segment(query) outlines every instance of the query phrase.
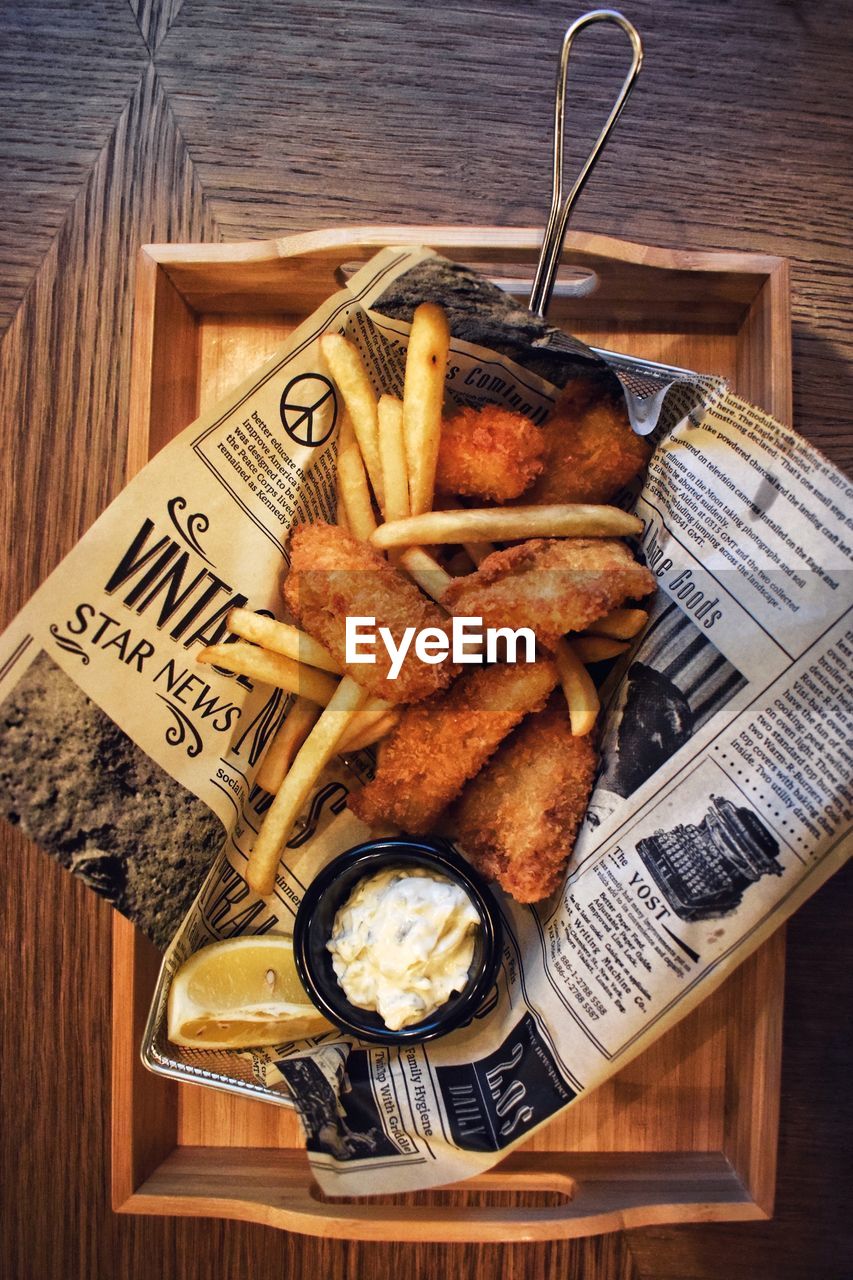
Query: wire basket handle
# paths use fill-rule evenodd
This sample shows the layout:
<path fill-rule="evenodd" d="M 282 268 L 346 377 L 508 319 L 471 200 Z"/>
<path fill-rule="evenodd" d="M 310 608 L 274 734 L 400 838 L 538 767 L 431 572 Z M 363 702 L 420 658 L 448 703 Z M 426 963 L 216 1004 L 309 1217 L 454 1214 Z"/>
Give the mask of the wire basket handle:
<path fill-rule="evenodd" d="M 621 13 L 611 10 L 594 10 L 580 17 L 569 27 L 564 35 L 557 78 L 555 101 L 552 191 L 551 207 L 529 302 L 529 310 L 544 318 L 550 301 L 570 215 L 632 90 L 642 65 L 643 53 L 641 39 L 635 27 Z M 587 27 L 600 22 L 615 24 L 625 32 L 631 44 L 632 62 L 610 114 L 567 197 L 563 199 L 563 158 L 567 76 L 571 48 L 576 36 Z"/>

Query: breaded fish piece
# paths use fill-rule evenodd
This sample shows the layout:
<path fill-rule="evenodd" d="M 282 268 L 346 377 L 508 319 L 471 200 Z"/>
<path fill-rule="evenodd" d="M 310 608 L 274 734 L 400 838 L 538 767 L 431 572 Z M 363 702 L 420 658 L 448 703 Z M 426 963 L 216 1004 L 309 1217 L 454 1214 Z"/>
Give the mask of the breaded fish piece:
<path fill-rule="evenodd" d="M 523 415 L 497 406 L 485 406 L 479 410 L 467 407 L 443 421 L 437 462 L 436 485 L 439 492 L 501 502 L 520 496 L 543 471 L 546 444 L 542 431 Z"/>
<path fill-rule="evenodd" d="M 448 828 L 472 863 L 519 902 L 535 902 L 550 895 L 560 883 L 588 803 L 596 769 L 597 753 L 590 736 L 573 737 L 564 699 L 554 695 L 544 710 L 531 715 L 508 737 L 482 771 L 468 783 L 448 815 Z"/>
<path fill-rule="evenodd" d="M 447 805 L 456 797 L 466 781 L 477 773 L 504 739 L 528 712 L 541 708 L 557 683 L 557 670 L 551 659 L 544 659 L 530 664 L 494 665 L 463 674 L 450 689 L 425 703 L 405 709 L 400 723 L 383 745 L 375 779 L 348 798 L 349 807 L 370 826 L 390 824 L 412 834 L 424 834 L 430 831 Z"/>
<path fill-rule="evenodd" d="M 584 378 L 572 383 L 553 415 L 541 430 L 547 449 L 544 470 L 524 498 L 525 503 L 541 504 L 560 503 L 606 503 L 647 465 L 652 451 L 648 442 L 632 430 L 624 403 L 591 379 Z"/>
<path fill-rule="evenodd" d="M 552 646 L 556 638 L 568 632 L 581 630 L 630 599 L 638 599 L 655 591 L 655 576 L 635 560 L 628 546 L 619 540 L 600 538 L 533 539 L 486 556 L 476 573 L 452 581 L 441 601 L 455 615 L 482 617 L 485 627 L 530 627 L 543 645 Z"/>
<path fill-rule="evenodd" d="M 284 601 L 305 631 L 325 646 L 355 680 L 373 694 L 394 703 L 419 702 L 447 686 L 460 669 L 447 661 L 433 665 L 420 661 L 411 644 L 396 679 L 388 679 L 391 662 L 384 644 L 377 642 L 374 649 L 376 664 L 345 664 L 345 621 L 347 616 L 375 617 L 377 629 L 387 627 L 398 646 L 406 628 L 436 628 L 446 633 L 447 615 L 373 548 L 338 527 L 318 522 L 297 527 L 291 538 L 291 568 L 283 587 Z"/>

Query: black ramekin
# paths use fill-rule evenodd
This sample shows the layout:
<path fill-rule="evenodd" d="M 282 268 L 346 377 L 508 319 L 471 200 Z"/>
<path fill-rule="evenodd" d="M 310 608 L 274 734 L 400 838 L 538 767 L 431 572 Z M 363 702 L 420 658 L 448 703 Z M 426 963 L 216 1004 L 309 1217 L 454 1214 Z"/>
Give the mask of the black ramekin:
<path fill-rule="evenodd" d="M 493 986 L 501 962 L 502 930 L 500 911 L 486 883 L 473 868 L 444 841 L 401 837 L 376 840 L 352 848 L 329 863 L 308 886 L 297 913 L 294 926 L 294 955 L 299 976 L 313 1002 L 333 1024 L 364 1041 L 377 1044 L 396 1045 L 432 1040 L 457 1028 L 474 1016 Z M 327 946 L 337 911 L 344 903 L 360 880 L 393 866 L 425 869 L 442 875 L 461 886 L 472 901 L 481 921 L 466 985 L 426 1019 L 396 1031 L 389 1029 L 378 1013 L 360 1008 L 349 1001 L 338 982 Z"/>

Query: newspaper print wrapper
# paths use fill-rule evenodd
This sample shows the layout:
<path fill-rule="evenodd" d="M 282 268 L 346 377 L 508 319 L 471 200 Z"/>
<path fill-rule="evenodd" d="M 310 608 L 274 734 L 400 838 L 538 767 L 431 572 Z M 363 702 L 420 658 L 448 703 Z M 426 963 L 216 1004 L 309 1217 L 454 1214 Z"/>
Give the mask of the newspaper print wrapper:
<path fill-rule="evenodd" d="M 729 392 L 723 381 L 591 350 L 533 317 L 487 281 L 427 250 L 391 249 L 380 252 L 296 331 L 278 355 L 168 446 L 133 480 L 15 619 L 0 646 L 0 790 L 7 815 L 167 949 L 142 1049 L 146 1063 L 160 1073 L 298 1108 L 317 1181 L 332 1195 L 423 1188 L 470 1176 L 490 1166 L 566 1106 L 618 1070 L 709 994 L 849 856 L 853 803 L 850 780 L 851 484 L 795 433 Z M 338 396 L 318 354 L 323 332 L 345 332 L 360 348 L 379 390 L 400 393 L 412 309 L 429 298 L 447 307 L 453 336 L 447 390 L 453 403 L 502 403 L 543 423 L 566 385 L 581 373 L 621 382 L 635 429 L 652 433 L 655 449 L 641 493 L 623 495 L 645 522 L 638 550 L 659 581 L 648 625 L 605 682 L 601 771 L 564 885 L 552 898 L 531 908 L 501 899 L 507 933 L 502 968 L 491 996 L 469 1025 L 428 1046 L 388 1051 L 335 1035 L 255 1052 L 179 1050 L 165 1039 L 165 1010 L 172 975 L 191 952 L 213 939 L 290 929 L 304 886 L 329 859 L 370 834 L 345 806 L 348 792 L 373 774 L 369 751 L 335 761 L 321 780 L 285 851 L 272 895 L 258 899 L 243 879 L 248 850 L 271 800 L 253 781 L 266 746 L 292 703 L 288 695 L 195 663 L 199 646 L 226 638 L 226 612 L 237 603 L 283 616 L 280 593 L 291 525 L 333 515 Z"/>

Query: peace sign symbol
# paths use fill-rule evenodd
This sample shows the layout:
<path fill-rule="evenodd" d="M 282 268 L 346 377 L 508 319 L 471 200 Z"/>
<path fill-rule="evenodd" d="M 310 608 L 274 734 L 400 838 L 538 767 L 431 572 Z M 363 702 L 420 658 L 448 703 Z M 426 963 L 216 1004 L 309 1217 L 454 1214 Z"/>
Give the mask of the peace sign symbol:
<path fill-rule="evenodd" d="M 335 427 L 337 416 L 337 402 L 333 385 L 323 374 L 307 373 L 298 375 L 289 382 L 282 393 L 280 405 L 280 417 L 287 435 L 296 442 L 311 447 L 319 447 L 329 438 Z"/>

